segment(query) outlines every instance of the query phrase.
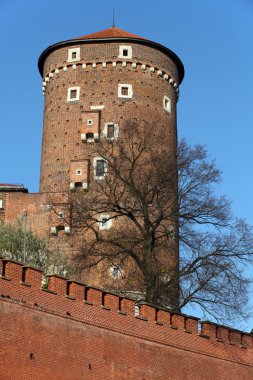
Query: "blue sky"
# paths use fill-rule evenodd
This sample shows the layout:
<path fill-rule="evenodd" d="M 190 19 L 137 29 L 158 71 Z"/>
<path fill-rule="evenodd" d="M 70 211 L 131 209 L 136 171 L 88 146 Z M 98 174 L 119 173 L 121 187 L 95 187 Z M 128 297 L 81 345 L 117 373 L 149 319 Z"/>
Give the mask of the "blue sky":
<path fill-rule="evenodd" d="M 219 192 L 226 194 L 233 201 L 232 206 L 235 215 L 245 218 L 253 226 L 253 212 L 252 189 L 253 182 L 252 163 L 253 120 L 252 103 L 253 73 L 253 0 L 184 0 L 155 2 L 148 0 L 144 2 L 111 0 L 104 1 L 66 0 L 0 0 L 0 28 L 1 48 L 0 70 L 1 82 L 0 101 L 1 107 L 0 136 L 0 183 L 22 183 L 32 192 L 38 191 L 43 113 L 43 98 L 41 88 L 42 83 L 37 67 L 37 60 L 40 54 L 47 46 L 62 40 L 98 31 L 111 26 L 113 5 L 115 8 L 116 26 L 120 28 L 160 43 L 174 51 L 183 61 L 186 73 L 181 88 L 178 106 L 178 127 L 179 137 L 186 137 L 191 144 L 200 143 L 206 145 L 208 152 L 216 159 L 217 165 L 223 172 L 223 181 L 219 187 Z"/>

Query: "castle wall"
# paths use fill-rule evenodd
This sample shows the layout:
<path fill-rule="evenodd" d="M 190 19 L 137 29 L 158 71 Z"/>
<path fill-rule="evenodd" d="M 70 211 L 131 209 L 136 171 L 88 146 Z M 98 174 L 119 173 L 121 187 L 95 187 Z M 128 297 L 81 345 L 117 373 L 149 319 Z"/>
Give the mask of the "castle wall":
<path fill-rule="evenodd" d="M 27 194 L 26 193 L 15 193 L 7 193 L 5 199 L 5 214 L 4 221 L 8 223 L 17 221 L 17 219 L 24 219 L 24 213 L 26 211 L 27 227 L 32 229 L 37 235 L 44 237 L 49 236 L 52 226 L 56 226 L 61 223 L 58 216 L 57 211 L 63 210 L 68 208 L 68 195 L 63 193 L 35 193 Z M 66 221 L 64 218 L 64 224 L 69 225 Z"/>
<path fill-rule="evenodd" d="M 0 306 L 1 312 L 0 327 L 0 378 L 5 380 L 36 379 L 68 380 L 93 379 L 165 379 L 209 380 L 218 379 L 229 380 L 234 379 L 247 380 L 253 377 L 253 351 L 251 335 L 206 322 L 199 324 L 197 319 L 180 314 L 172 314 L 145 304 L 141 305 L 139 317 L 135 315 L 135 304 L 131 299 L 121 298 L 117 295 L 67 280 L 58 276 L 50 276 L 48 289 L 40 289 L 41 272 L 10 261 L 1 262 L 2 268 L 0 280 Z"/>

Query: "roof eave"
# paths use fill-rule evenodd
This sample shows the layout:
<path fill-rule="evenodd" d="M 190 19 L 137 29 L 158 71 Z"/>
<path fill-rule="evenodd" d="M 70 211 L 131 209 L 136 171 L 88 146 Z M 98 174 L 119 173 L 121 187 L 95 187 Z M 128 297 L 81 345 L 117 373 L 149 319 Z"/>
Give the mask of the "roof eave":
<path fill-rule="evenodd" d="M 97 43 L 105 42 L 126 41 L 130 41 L 137 42 L 144 45 L 152 46 L 165 53 L 174 61 L 178 69 L 179 77 L 179 84 L 181 83 L 184 77 L 184 67 L 182 62 L 178 56 L 172 51 L 166 47 L 153 41 L 142 39 L 131 37 L 115 37 L 111 38 L 102 38 L 79 40 L 81 39 L 74 39 L 60 42 L 50 46 L 43 51 L 40 56 L 38 60 L 38 64 L 39 72 L 43 78 L 43 68 L 45 60 L 51 51 L 60 47 L 76 44 Z"/>

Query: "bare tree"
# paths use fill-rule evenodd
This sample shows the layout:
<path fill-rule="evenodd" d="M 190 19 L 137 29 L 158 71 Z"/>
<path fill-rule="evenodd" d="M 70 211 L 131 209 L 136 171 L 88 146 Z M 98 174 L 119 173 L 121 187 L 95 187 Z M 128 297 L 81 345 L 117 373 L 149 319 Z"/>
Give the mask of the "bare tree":
<path fill-rule="evenodd" d="M 214 162 L 209 159 L 207 152 L 203 146 L 197 145 L 192 148 L 183 140 L 179 145 L 178 154 L 179 194 L 179 215 L 180 267 L 180 308 L 188 304 L 197 304 L 204 312 L 221 321 L 235 320 L 233 318 L 243 318 L 247 316 L 247 309 L 249 281 L 245 274 L 245 267 L 253 264 L 253 241 L 252 230 L 244 220 L 233 217 L 230 203 L 224 196 L 220 197 L 215 194 L 215 186 L 220 182 L 221 174 Z"/>
<path fill-rule="evenodd" d="M 81 267 L 86 269 L 97 265 L 103 261 L 106 262 L 106 268 L 110 264 L 119 266 L 123 269 L 128 281 L 123 285 L 126 290 L 139 289 L 139 293 L 144 294 L 147 301 L 165 306 L 178 307 L 178 263 L 177 222 L 177 185 L 176 152 L 172 154 L 168 153 L 161 134 L 154 132 L 156 127 L 149 125 L 137 125 L 133 122 L 128 122 L 122 132 L 123 137 L 115 142 L 105 140 L 96 146 L 96 154 L 99 158 L 99 166 L 94 169 L 103 172 L 93 174 L 96 178 L 92 183 L 88 193 L 75 193 L 72 197 L 72 212 L 73 226 L 80 231 L 83 248 L 78 258 Z M 113 223 L 113 227 L 109 229 L 103 228 L 104 223 Z"/>
<path fill-rule="evenodd" d="M 89 193 L 78 192 L 71 195 L 73 225 L 82 243 L 82 248 L 77 257 L 80 270 L 87 270 L 99 266 L 104 262 L 107 269 L 110 264 L 122 268 L 126 278 L 124 288 L 129 291 L 134 285 L 148 302 L 178 310 L 188 304 L 197 304 L 209 314 L 219 318 L 243 315 L 247 298 L 248 281 L 243 274 L 243 265 L 253 262 L 253 240 L 251 230 L 243 220 L 234 220 L 231 214 L 230 205 L 226 198 L 216 196 L 213 186 L 220 182 L 220 172 L 216 168 L 214 162 L 209 160 L 206 150 L 201 146 L 189 147 L 184 140 L 180 143 L 177 156 L 173 151 L 169 153 L 162 134 L 152 125 L 137 125 L 129 121 L 125 126 L 121 138 L 116 141 L 104 141 L 94 146 L 94 155 L 98 155 L 99 166 L 94 168 L 96 180 L 92 181 Z M 180 265 L 178 258 L 178 242 L 180 242 Z M 117 281 L 107 285 L 112 288 Z M 112 228 L 107 230 L 107 226 L 112 223 Z"/>

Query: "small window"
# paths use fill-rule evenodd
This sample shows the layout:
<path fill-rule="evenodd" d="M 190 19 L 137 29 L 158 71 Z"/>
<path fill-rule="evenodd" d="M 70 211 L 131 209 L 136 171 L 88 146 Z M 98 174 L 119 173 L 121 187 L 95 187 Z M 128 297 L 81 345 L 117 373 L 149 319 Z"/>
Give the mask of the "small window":
<path fill-rule="evenodd" d="M 87 140 L 92 139 L 94 139 L 94 134 L 92 133 L 86 133 L 86 138 Z"/>
<path fill-rule="evenodd" d="M 80 94 L 80 87 L 70 87 L 69 89 L 68 87 L 67 100 L 68 101 L 74 101 L 79 100 Z"/>
<path fill-rule="evenodd" d="M 112 265 L 110 268 L 110 272 L 112 277 L 115 279 L 120 279 L 122 276 L 122 272 L 119 266 L 115 265 Z"/>
<path fill-rule="evenodd" d="M 93 126 L 93 119 L 91 118 L 87 120 L 87 125 L 91 126 L 92 124 Z"/>
<path fill-rule="evenodd" d="M 169 97 L 165 96 L 164 95 L 163 102 L 163 106 L 166 111 L 170 113 L 171 113 L 171 101 Z"/>
<path fill-rule="evenodd" d="M 132 57 L 132 46 L 119 46 L 119 56 L 117 57 L 122 58 L 126 58 L 131 59 Z"/>
<path fill-rule="evenodd" d="M 68 49 L 68 62 L 70 62 L 79 61 L 80 59 L 80 48 L 70 48 L 72 49 Z"/>
<path fill-rule="evenodd" d="M 121 94 L 124 95 L 128 96 L 129 92 L 129 91 L 128 87 L 122 87 L 121 90 Z"/>
<path fill-rule="evenodd" d="M 70 99 L 73 99 L 77 97 L 77 90 L 75 89 L 73 90 L 71 90 L 70 93 Z"/>
<path fill-rule="evenodd" d="M 101 224 L 104 229 L 107 225 L 108 221 L 108 219 L 104 217 L 103 217 L 101 220 Z"/>
<path fill-rule="evenodd" d="M 76 175 L 81 175 L 81 169 L 77 169 L 76 171 Z"/>
<path fill-rule="evenodd" d="M 106 161 L 102 158 L 95 158 L 94 161 L 94 178 L 97 179 L 104 179 L 105 175 L 107 171 L 107 166 Z"/>
<path fill-rule="evenodd" d="M 118 97 L 125 98 L 132 98 L 133 94 L 132 87 L 132 85 L 128 84 L 119 84 L 118 87 Z"/>
<path fill-rule="evenodd" d="M 61 211 L 59 212 L 58 213 L 58 217 L 60 218 L 64 218 L 64 213 L 65 212 Z"/>
<path fill-rule="evenodd" d="M 115 128 L 114 124 L 109 124 L 107 127 L 107 137 L 110 139 L 114 138 Z"/>
<path fill-rule="evenodd" d="M 97 160 L 96 165 L 96 176 L 104 176 L 105 172 L 105 161 L 103 160 Z"/>
<path fill-rule="evenodd" d="M 104 133 L 104 138 L 108 140 L 113 140 L 117 138 L 118 136 L 119 129 L 118 124 L 113 123 L 109 122 L 110 123 L 106 123 L 104 128 L 103 135 Z"/>
<path fill-rule="evenodd" d="M 111 220 L 109 215 L 101 215 L 99 225 L 99 229 L 103 230 L 108 229 L 110 229 L 112 224 L 112 220 Z"/>

